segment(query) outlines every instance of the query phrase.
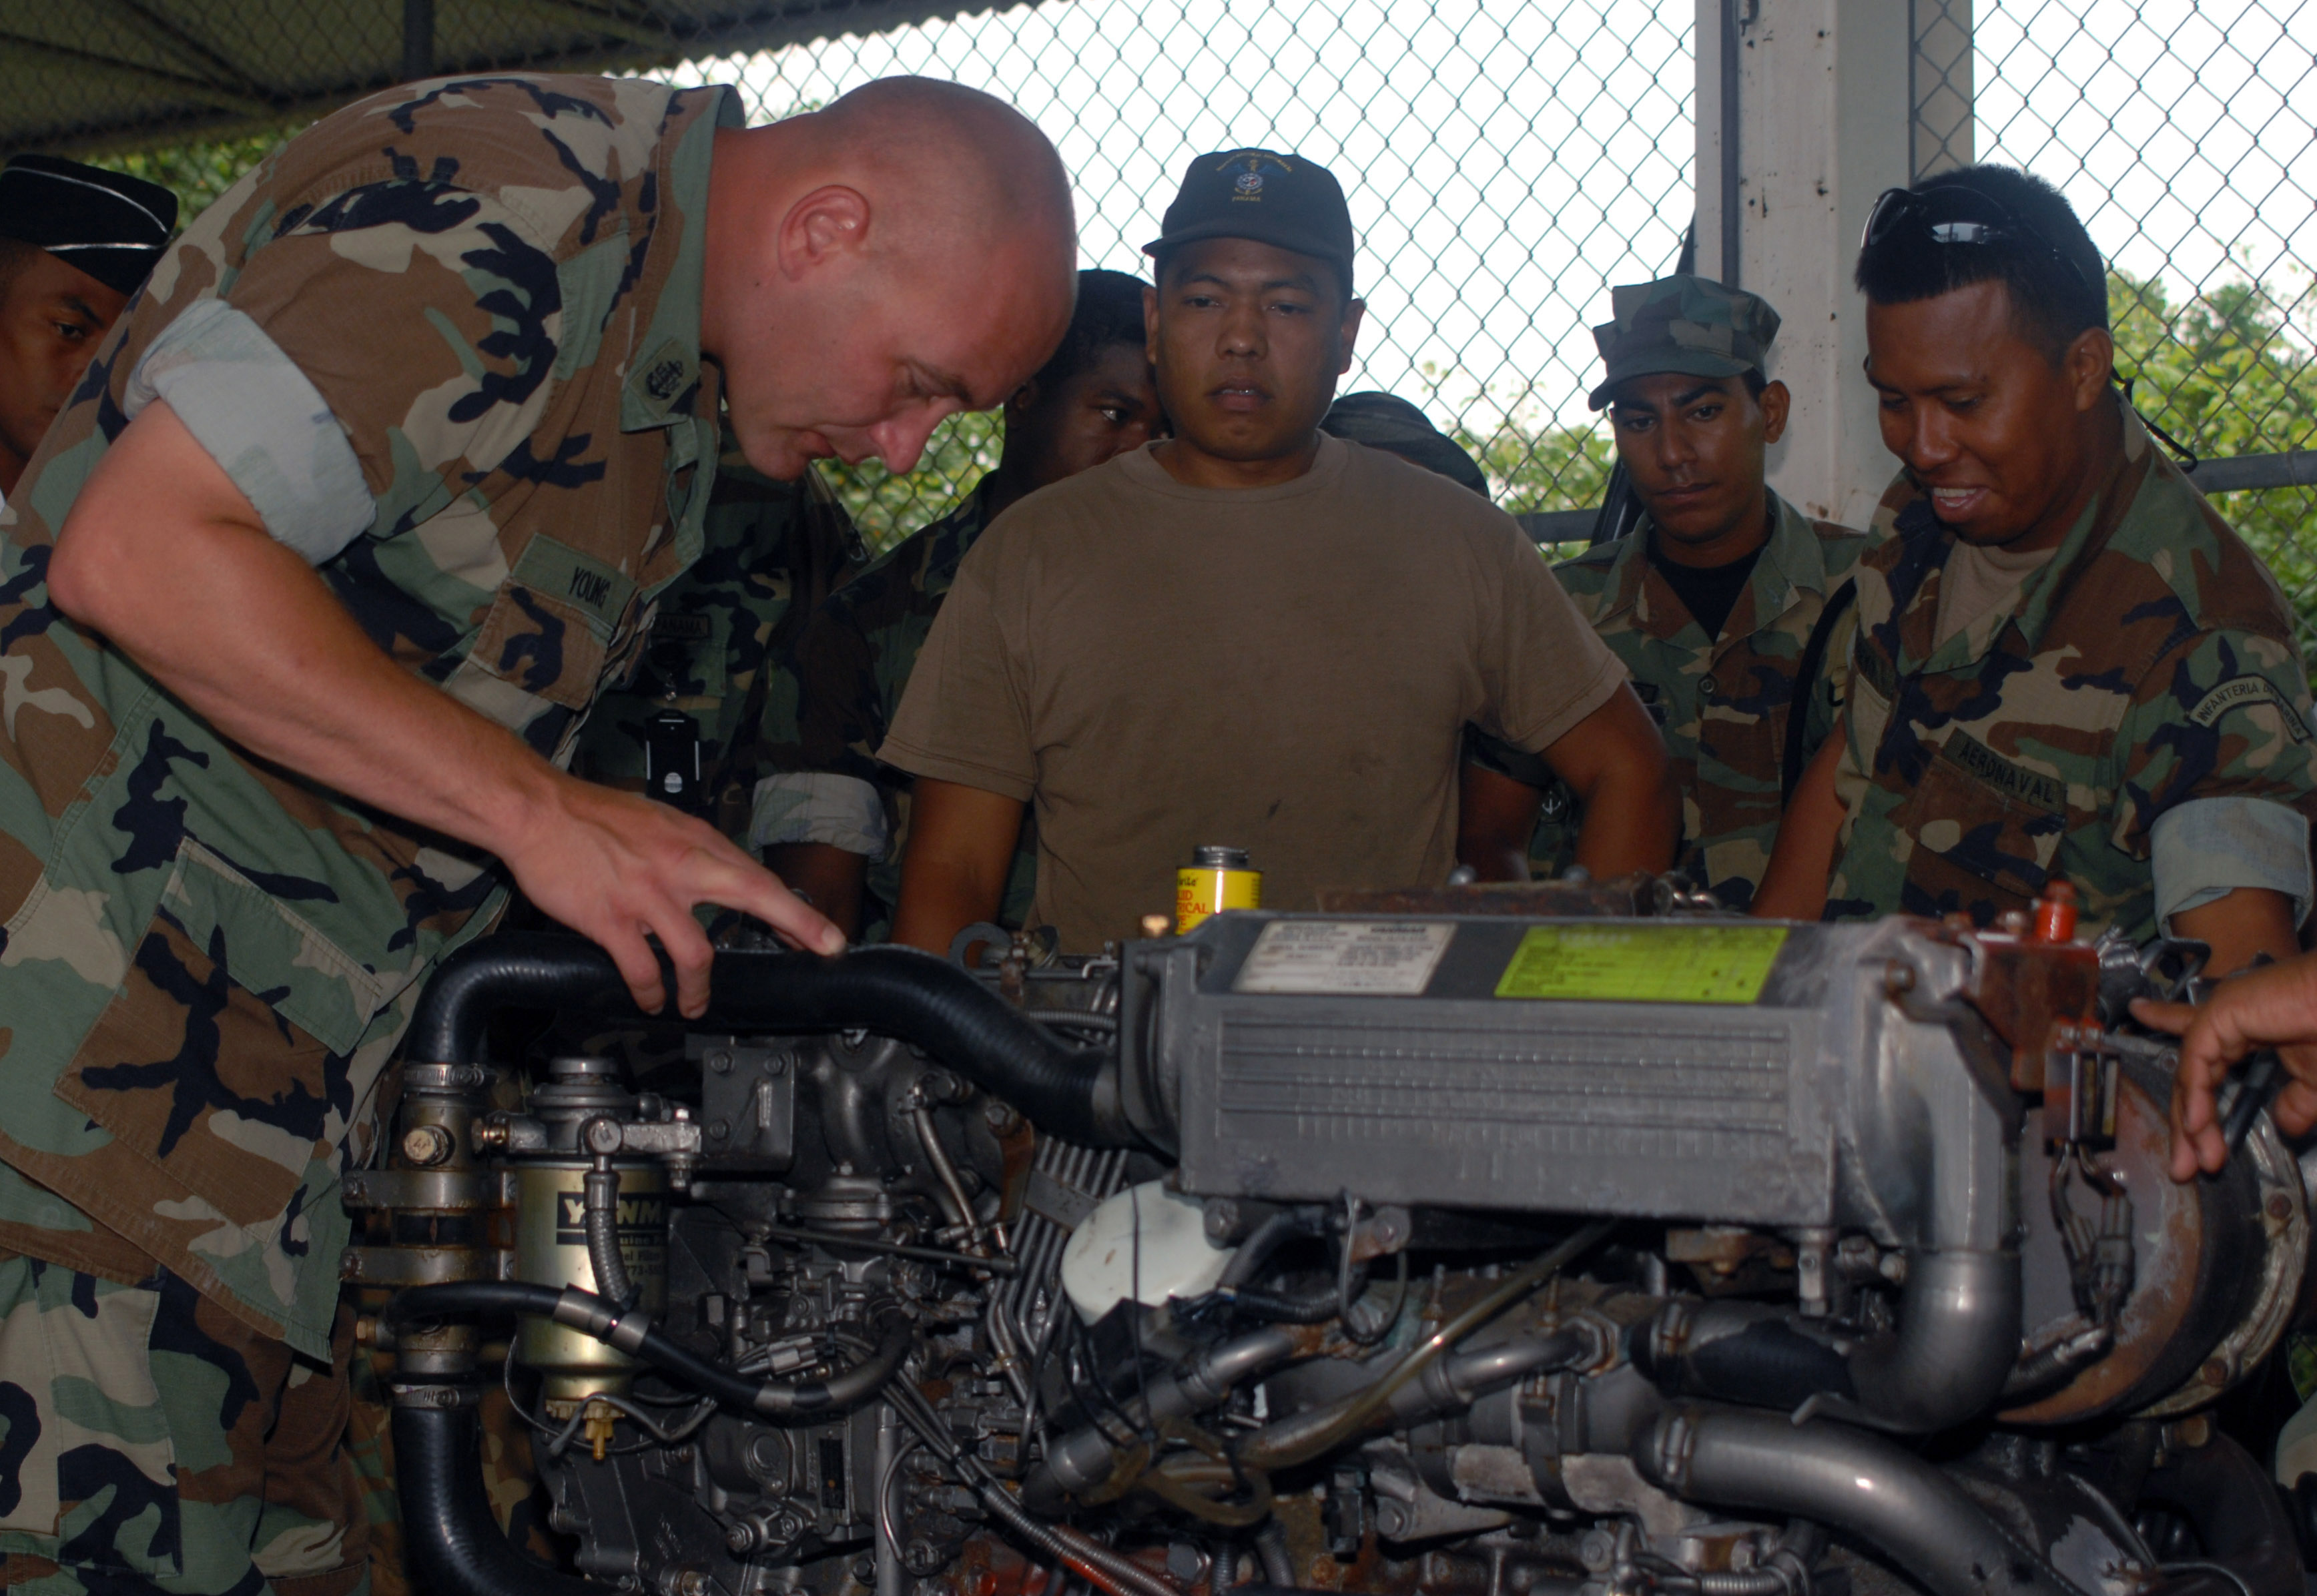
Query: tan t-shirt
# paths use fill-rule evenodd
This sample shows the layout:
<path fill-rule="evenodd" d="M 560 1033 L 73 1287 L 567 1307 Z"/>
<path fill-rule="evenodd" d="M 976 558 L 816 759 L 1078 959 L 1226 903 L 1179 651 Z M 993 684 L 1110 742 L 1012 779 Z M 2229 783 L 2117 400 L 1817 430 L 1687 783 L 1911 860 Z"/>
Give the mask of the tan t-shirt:
<path fill-rule="evenodd" d="M 1958 540 L 1950 553 L 1942 576 L 1934 626 L 1935 645 L 1941 646 L 1982 616 L 2010 606 L 2029 577 L 2055 557 L 2059 546 L 2020 553 L 2003 548 L 1973 545 Z"/>
<path fill-rule="evenodd" d="M 1325 436 L 1310 474 L 1273 488 L 1216 491 L 1178 485 L 1146 448 L 1028 496 L 998 518 L 967 556 L 923 649 L 880 757 L 905 771 L 1034 802 L 1040 843 L 1035 920 L 1056 926 L 1070 952 L 1135 935 L 1141 915 L 1172 911 L 1175 872 L 1201 843 L 1244 847 L 1263 874 L 1266 907 L 1309 910 L 1322 886 L 1436 884 L 1454 868 L 1461 730 L 1468 720 L 1525 750 L 1542 750 L 1608 699 L 1625 677 L 1511 519 L 1467 489 L 1385 452 Z"/>

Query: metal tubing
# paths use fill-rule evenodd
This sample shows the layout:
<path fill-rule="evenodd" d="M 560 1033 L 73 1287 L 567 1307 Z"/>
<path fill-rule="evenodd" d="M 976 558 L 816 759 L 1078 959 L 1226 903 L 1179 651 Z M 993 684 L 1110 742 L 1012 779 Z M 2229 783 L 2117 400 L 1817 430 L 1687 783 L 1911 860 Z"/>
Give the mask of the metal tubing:
<path fill-rule="evenodd" d="M 2021 1331 L 2022 1290 L 2017 1254 L 1956 1251 L 1912 1253 L 1894 1333 L 1862 1343 L 1848 1360 L 1859 1411 L 1875 1425 L 1907 1433 L 1935 1433 L 1984 1413 L 1993 1406 L 2016 1363 Z"/>
<path fill-rule="evenodd" d="M 1939 1468 L 1888 1440 L 1863 1431 L 1820 1423 L 1794 1424 L 1782 1415 L 1684 1406 L 1669 1411 L 1634 1441 L 1632 1458 L 1644 1477 L 1678 1497 L 1720 1506 L 1796 1515 L 1843 1530 L 1872 1545 L 1934 1596 L 2088 1596 L 2052 1570 L 2037 1552 L 2012 1539 Z"/>

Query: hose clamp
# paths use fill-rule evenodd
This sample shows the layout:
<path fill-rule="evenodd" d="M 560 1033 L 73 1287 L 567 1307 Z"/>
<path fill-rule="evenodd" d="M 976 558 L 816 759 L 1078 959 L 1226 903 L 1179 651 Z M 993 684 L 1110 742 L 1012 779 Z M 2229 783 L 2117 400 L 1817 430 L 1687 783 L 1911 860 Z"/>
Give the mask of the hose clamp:
<path fill-rule="evenodd" d="M 617 1350 L 632 1354 L 641 1348 L 651 1328 L 651 1317 L 646 1310 L 639 1308 L 628 1313 L 611 1324 L 603 1338 Z"/>

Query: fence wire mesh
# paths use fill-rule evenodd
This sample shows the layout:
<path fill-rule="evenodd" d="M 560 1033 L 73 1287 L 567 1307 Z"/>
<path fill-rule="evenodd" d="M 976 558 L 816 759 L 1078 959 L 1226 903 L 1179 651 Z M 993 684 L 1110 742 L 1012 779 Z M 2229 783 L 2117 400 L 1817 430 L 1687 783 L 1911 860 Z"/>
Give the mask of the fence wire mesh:
<path fill-rule="evenodd" d="M 1060 0 L 961 16 L 916 0 L 0 0 L 0 143 L 96 153 L 175 183 L 197 207 L 294 125 L 413 69 L 594 68 L 738 85 L 756 120 L 792 114 L 890 72 L 926 72 L 984 87 L 1018 103 L 1054 138 L 1077 176 L 1086 263 L 1134 271 L 1185 165 L 1196 153 L 1249 143 L 1300 150 L 1343 177 L 1360 230 L 1369 318 L 1349 384 L 1414 398 L 1482 459 L 1501 504 L 1517 512 L 1579 509 L 1598 498 L 1610 445 L 1581 402 L 1610 284 L 1668 271 L 1692 217 L 1695 4 L 1632 0 Z M 2110 257 L 2121 362 L 2143 413 L 2206 460 L 2317 448 L 2312 263 L 2317 249 L 2317 0 L 1912 0 L 1914 165 L 1920 174 L 1975 156 L 2014 162 L 2060 183 Z M 843 472 L 842 486 L 871 536 L 887 540 L 933 519 L 995 455 L 995 420 L 978 415 L 947 426 L 917 473 Z M 2317 620 L 2317 491 L 2304 486 L 2232 494 L 2223 501 Z"/>

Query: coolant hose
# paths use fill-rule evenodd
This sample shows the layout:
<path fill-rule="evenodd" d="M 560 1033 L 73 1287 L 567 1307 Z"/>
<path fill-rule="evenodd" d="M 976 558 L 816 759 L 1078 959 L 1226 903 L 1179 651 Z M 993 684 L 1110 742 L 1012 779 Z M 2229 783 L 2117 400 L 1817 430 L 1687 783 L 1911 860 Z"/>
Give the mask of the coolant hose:
<path fill-rule="evenodd" d="M 1797 1426 L 1783 1414 L 1678 1406 L 1635 1439 L 1632 1458 L 1644 1478 L 1679 1498 L 1707 1504 L 1794 1515 L 1847 1532 L 1876 1548 L 1934 1596 L 2088 1596 L 2058 1574 L 2038 1553 L 2010 1537 L 1937 1467 L 1870 1431 L 1814 1422 Z"/>
<path fill-rule="evenodd" d="M 1120 1104 L 1115 1057 L 1067 1048 L 962 969 L 916 950 L 889 945 L 860 948 L 832 957 L 791 952 L 719 951 L 711 969 L 710 1007 L 700 1025 L 786 1032 L 869 1031 L 912 1043 L 1057 1137 L 1089 1147 L 1141 1146 Z M 404 1057 L 423 1063 L 481 1063 L 486 1022 L 499 1007 L 579 1008 L 612 1015 L 637 1012 L 609 953 L 585 939 L 553 932 L 505 932 L 471 942 L 442 962 L 421 997 L 404 1045 Z"/>
<path fill-rule="evenodd" d="M 1932 1434 L 1980 1416 L 1996 1403 L 2015 1369 L 2021 1329 L 2021 1280 L 2017 1253 L 1954 1251 L 1912 1253 L 1894 1328 L 1862 1340 L 1845 1355 L 1828 1341 L 1820 1323 L 1760 1304 L 1676 1300 L 1659 1312 L 1633 1339 L 1633 1360 L 1665 1391 L 1792 1412 L 1814 1398 L 1825 1399 L 1824 1413 L 1902 1434 Z"/>
<path fill-rule="evenodd" d="M 521 1553 L 508 1543 L 493 1516 L 480 1475 L 478 1412 L 473 1405 L 435 1406 L 396 1404 L 391 1426 L 403 1536 L 415 1578 L 414 1588 L 447 1596 L 604 1596 L 604 1587 L 563 1574 Z"/>
<path fill-rule="evenodd" d="M 911 1324 L 896 1303 L 886 1302 L 870 1310 L 877 1333 L 875 1351 L 860 1362 L 825 1381 L 756 1381 L 700 1356 L 658 1330 L 641 1309 L 623 1313 L 597 1294 L 517 1281 L 467 1281 L 410 1288 L 390 1299 L 381 1315 L 389 1325 L 468 1314 L 507 1313 L 551 1319 L 605 1342 L 721 1401 L 773 1419 L 836 1413 L 860 1404 L 890 1380 L 907 1357 L 912 1340 Z"/>

